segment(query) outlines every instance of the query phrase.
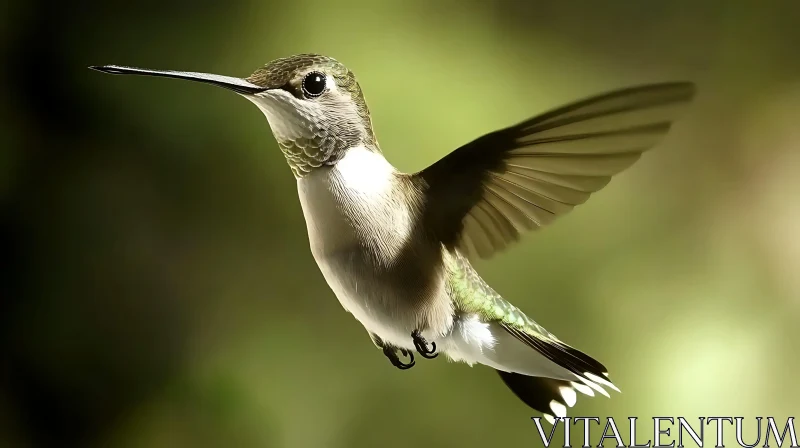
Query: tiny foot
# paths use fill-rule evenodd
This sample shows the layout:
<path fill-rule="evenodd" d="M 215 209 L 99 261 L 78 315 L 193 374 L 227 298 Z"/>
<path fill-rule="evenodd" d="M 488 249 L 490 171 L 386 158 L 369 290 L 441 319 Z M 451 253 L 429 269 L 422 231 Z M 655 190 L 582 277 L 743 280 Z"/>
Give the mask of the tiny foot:
<path fill-rule="evenodd" d="M 417 350 L 420 355 L 427 359 L 432 359 L 437 357 L 439 353 L 436 353 L 436 346 L 435 342 L 430 342 L 430 348 L 428 348 L 428 343 L 419 330 L 414 330 L 411 335 L 415 346 Z"/>
<path fill-rule="evenodd" d="M 400 349 L 400 352 L 405 356 L 409 358 L 409 363 L 403 363 L 399 358 L 397 354 L 397 348 L 387 346 L 382 349 L 384 354 L 390 361 L 394 366 L 401 370 L 405 370 L 410 368 L 415 365 L 414 357 L 413 353 L 409 351 L 404 349 Z"/>

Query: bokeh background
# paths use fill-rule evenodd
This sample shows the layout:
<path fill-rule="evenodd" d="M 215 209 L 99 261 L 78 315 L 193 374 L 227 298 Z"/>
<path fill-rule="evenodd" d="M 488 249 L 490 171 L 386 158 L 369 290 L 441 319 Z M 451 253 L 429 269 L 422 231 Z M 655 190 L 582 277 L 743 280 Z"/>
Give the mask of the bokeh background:
<path fill-rule="evenodd" d="M 692 79 L 700 86 L 696 104 L 661 145 L 576 211 L 494 259 L 475 266 L 493 286 L 561 338 L 603 361 L 624 393 L 580 400 L 571 416 L 614 416 L 624 426 L 627 416 L 773 416 L 784 420 L 800 411 L 798 318 L 800 314 L 800 56 L 800 2 L 642 2 L 448 1 L 434 2 L 192 0 L 131 2 L 11 0 L 0 18 L 3 96 L 0 100 L 0 199 L 3 215 L 0 320 L 0 447 L 390 447 L 541 446 L 529 410 L 507 390 L 491 369 L 422 360 L 411 371 L 399 372 L 372 345 L 362 327 L 340 307 L 311 258 L 294 181 L 259 110 L 236 94 L 206 85 L 143 77 L 112 77 L 85 69 L 90 64 L 119 64 L 246 75 L 271 59 L 301 52 L 320 52 L 337 58 L 355 71 L 365 92 L 383 151 L 402 170 L 417 170 L 481 134 L 588 95 L 644 82 Z M 744 435 L 756 438 L 752 418 Z"/>

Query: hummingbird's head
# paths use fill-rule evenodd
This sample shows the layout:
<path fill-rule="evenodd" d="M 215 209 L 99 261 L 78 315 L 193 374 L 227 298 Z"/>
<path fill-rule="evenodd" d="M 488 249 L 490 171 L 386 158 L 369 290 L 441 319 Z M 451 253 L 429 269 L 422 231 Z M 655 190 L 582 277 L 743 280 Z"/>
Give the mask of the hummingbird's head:
<path fill-rule="evenodd" d="M 145 69 L 110 65 L 90 68 L 113 74 L 132 74 L 167 77 L 198 81 L 223 87 L 237 92 L 257 105 L 265 114 L 275 137 L 295 175 L 300 177 L 318 167 L 333 164 L 340 159 L 349 148 L 360 146 L 378 152 L 369 112 L 360 88 L 352 72 L 336 60 L 325 56 L 313 54 L 302 54 L 272 61 L 256 71 L 246 79 L 202 73 Z"/>
<path fill-rule="evenodd" d="M 342 157 L 347 149 L 358 146 L 378 150 L 368 109 L 361 90 L 352 72 L 336 60 L 325 56 L 313 54 L 302 54 L 272 61 L 253 73 L 246 81 L 263 88 L 263 91 L 246 97 L 255 103 L 266 115 L 274 135 L 297 177 L 317 167 L 332 164 Z"/>

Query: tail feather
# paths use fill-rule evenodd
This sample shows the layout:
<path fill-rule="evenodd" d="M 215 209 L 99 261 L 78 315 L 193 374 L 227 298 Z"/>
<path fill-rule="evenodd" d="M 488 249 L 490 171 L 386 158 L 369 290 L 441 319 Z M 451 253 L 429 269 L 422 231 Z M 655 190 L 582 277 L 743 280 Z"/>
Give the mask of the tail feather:
<path fill-rule="evenodd" d="M 540 377 L 534 377 L 497 370 L 498 374 L 509 389 L 521 400 L 531 408 L 544 414 L 548 421 L 553 422 L 553 416 L 560 417 L 566 416 L 566 408 L 574 406 L 577 398 L 575 390 L 569 381 Z"/>
<path fill-rule="evenodd" d="M 591 388 L 578 382 L 542 377 L 529 376 L 521 374 L 497 370 L 498 374 L 506 385 L 520 400 L 533 409 L 543 414 L 550 423 L 554 423 L 554 417 L 566 417 L 568 408 L 574 407 L 578 398 L 576 391 L 594 397 L 593 389 L 601 391 L 604 395 L 609 396 L 603 388 L 591 381 L 580 378 L 585 384 L 591 384 Z"/>
<path fill-rule="evenodd" d="M 533 409 L 543 413 L 546 419 L 552 422 L 554 417 L 565 417 L 567 407 L 572 407 L 576 400 L 576 391 L 593 397 L 595 391 L 608 397 L 608 393 L 603 386 L 620 391 L 609 379 L 605 366 L 590 356 L 551 337 L 541 337 L 513 326 L 504 324 L 503 328 L 517 339 L 533 349 L 550 361 L 566 369 L 575 376 L 575 380 L 571 380 L 526 375 L 498 370 L 502 380 L 520 399 Z"/>

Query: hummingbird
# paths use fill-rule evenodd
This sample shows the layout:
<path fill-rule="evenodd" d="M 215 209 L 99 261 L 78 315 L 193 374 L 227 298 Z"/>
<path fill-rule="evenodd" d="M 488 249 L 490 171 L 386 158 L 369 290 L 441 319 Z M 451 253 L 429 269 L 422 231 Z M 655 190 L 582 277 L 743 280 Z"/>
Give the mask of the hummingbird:
<path fill-rule="evenodd" d="M 695 95 L 695 85 L 689 82 L 658 83 L 622 89 L 580 100 L 474 139 L 417 173 L 402 173 L 385 158 L 377 140 L 365 98 L 353 72 L 333 58 L 317 54 L 302 54 L 273 60 L 246 78 L 191 72 L 146 69 L 113 65 L 88 67 L 105 73 L 158 76 L 203 82 L 229 89 L 249 100 L 262 111 L 295 178 L 312 255 L 328 285 L 345 310 L 362 324 L 375 346 L 400 370 L 415 366 L 414 352 L 429 360 L 443 353 L 450 361 L 484 365 L 496 370 L 503 382 L 521 400 L 552 423 L 576 403 L 577 394 L 610 396 L 606 388 L 618 391 L 603 364 L 557 338 L 486 284 L 470 262 L 489 258 L 517 242 L 525 234 L 545 227 L 589 198 L 661 140 Z"/>

